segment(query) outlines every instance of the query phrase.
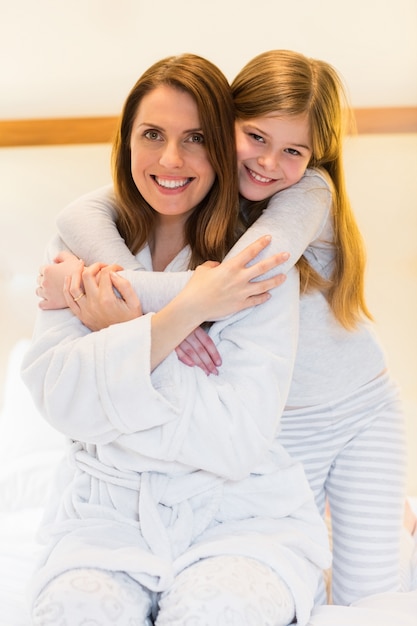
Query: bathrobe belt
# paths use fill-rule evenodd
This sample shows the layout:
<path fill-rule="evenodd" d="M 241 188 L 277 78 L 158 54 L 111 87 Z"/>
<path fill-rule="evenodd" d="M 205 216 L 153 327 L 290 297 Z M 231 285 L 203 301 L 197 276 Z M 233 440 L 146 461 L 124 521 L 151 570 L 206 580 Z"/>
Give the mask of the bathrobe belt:
<path fill-rule="evenodd" d="M 94 478 L 107 484 L 110 489 L 114 486 L 122 488 L 128 499 L 130 490 L 138 495 L 133 496 L 138 502 L 138 515 L 140 530 L 152 553 L 165 558 L 174 559 L 191 545 L 194 539 L 211 524 L 218 509 L 223 492 L 224 479 L 202 470 L 196 470 L 189 473 L 169 476 L 158 472 L 137 472 L 130 470 L 122 470 L 109 466 L 87 452 L 81 443 L 72 444 L 70 455 L 77 469 Z M 131 502 L 128 503 L 127 509 L 131 509 Z"/>

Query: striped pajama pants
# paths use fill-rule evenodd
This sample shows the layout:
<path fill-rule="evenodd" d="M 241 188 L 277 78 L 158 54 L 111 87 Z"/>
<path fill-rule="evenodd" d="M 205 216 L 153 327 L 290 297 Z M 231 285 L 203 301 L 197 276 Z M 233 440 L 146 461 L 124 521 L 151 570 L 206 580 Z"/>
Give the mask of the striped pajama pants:
<path fill-rule="evenodd" d="M 354 393 L 333 403 L 301 408 L 286 409 L 282 418 L 279 439 L 293 458 L 302 462 L 319 509 L 324 514 L 327 499 L 331 512 L 333 551 L 332 582 L 332 600 L 334 604 L 348 605 L 361 598 L 375 593 L 400 590 L 400 543 L 405 497 L 406 451 L 404 418 L 396 387 L 385 373 Z"/>

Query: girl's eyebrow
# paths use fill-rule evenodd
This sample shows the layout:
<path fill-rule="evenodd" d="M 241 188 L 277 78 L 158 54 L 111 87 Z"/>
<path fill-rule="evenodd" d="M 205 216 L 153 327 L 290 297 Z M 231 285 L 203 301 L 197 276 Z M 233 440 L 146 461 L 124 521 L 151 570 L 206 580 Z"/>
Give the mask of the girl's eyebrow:
<path fill-rule="evenodd" d="M 270 134 L 254 125 L 249 123 L 248 121 L 248 125 L 252 131 L 269 138 L 272 136 Z M 311 150 L 311 147 L 307 145 L 295 143 L 296 142 L 289 142 L 288 141 L 289 145 L 299 148 L 303 148 L 307 150 Z"/>
<path fill-rule="evenodd" d="M 298 148 L 303 148 L 307 150 L 311 150 L 311 147 L 307 145 L 302 144 L 298 144 L 294 143 L 295 144 L 289 144 L 292 145 Z"/>
<path fill-rule="evenodd" d="M 265 136 L 270 137 L 270 136 L 267 132 L 253 124 L 249 121 L 247 121 L 246 124 L 246 126 L 250 128 L 251 131 L 256 132 Z"/>

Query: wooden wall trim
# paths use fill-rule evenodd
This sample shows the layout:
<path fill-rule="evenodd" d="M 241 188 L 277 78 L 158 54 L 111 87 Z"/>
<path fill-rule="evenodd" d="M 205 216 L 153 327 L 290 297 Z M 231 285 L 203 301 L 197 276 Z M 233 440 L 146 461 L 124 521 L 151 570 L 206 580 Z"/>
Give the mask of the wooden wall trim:
<path fill-rule="evenodd" d="M 380 108 L 360 108 L 354 109 L 358 133 L 362 134 L 409 133 L 417 133 L 417 106 L 415 107 L 402 107 Z"/>
<path fill-rule="evenodd" d="M 0 147 L 54 145 L 110 143 L 112 141 L 117 123 L 118 117 L 86 117 L 84 118 L 62 118 L 7 120 L 0 120 Z"/>
<path fill-rule="evenodd" d="M 34 146 L 107 143 L 112 141 L 117 124 L 118 117 L 86 117 L 84 118 L 68 118 L 0 120 L 0 147 Z M 359 134 L 376 133 L 417 133 L 417 106 L 415 107 L 365 108 L 358 108 L 354 110 L 357 124 L 357 129 Z"/>

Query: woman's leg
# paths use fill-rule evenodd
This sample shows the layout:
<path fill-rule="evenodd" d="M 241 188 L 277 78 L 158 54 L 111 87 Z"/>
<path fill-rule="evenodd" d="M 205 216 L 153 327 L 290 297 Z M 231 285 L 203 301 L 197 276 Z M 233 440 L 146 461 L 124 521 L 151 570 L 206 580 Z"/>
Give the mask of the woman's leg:
<path fill-rule="evenodd" d="M 204 559 L 182 571 L 177 577 L 172 587 L 161 596 L 158 616 L 155 622 L 156 626 L 224 626 L 228 625 L 251 626 L 287 626 L 294 621 L 295 611 L 293 597 L 287 585 L 267 566 L 253 559 L 239 556 L 222 556 Z"/>
<path fill-rule="evenodd" d="M 74 569 L 66 572 L 51 581 L 36 600 L 32 614 L 33 626 L 144 626 L 152 623 L 148 618 L 151 611 L 151 594 L 125 573 L 91 569 Z"/>

